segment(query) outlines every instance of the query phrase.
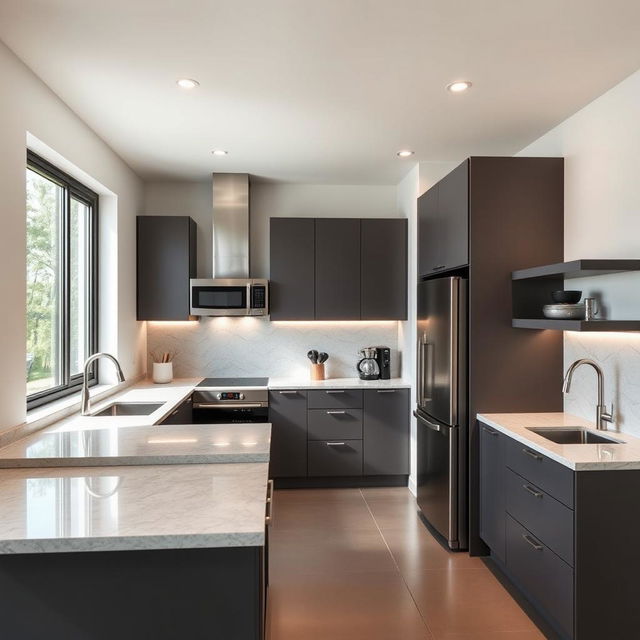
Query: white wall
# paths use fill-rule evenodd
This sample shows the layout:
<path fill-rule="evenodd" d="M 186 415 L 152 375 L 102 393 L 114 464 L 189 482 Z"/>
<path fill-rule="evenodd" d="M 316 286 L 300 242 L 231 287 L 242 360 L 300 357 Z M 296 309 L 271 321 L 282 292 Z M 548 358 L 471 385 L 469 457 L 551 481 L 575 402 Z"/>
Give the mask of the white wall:
<path fill-rule="evenodd" d="M 637 72 L 578 112 L 517 154 L 523 156 L 565 156 L 565 260 L 584 258 L 640 258 L 640 200 L 638 150 L 640 146 L 640 72 Z M 590 334 L 566 332 L 564 339 L 566 366 L 579 357 L 592 357 L 604 367 L 606 378 L 606 399 L 616 401 L 618 426 L 623 430 L 640 435 L 640 334 Z M 580 289 L 586 294 L 600 297 L 606 309 L 607 317 L 615 319 L 640 319 L 640 272 L 567 281 L 565 287 Z M 578 371 L 570 394 L 565 397 L 565 410 L 590 419 L 594 419 L 596 394 L 594 373 L 585 367 Z"/>
<path fill-rule="evenodd" d="M 112 260 L 103 266 L 115 284 L 111 315 L 116 318 L 108 345 L 116 349 L 127 377 L 135 376 L 144 370 L 144 324 L 135 322 L 135 227 L 135 217 L 141 204 L 142 190 L 140 181 L 124 162 L 6 47 L 0 42 L 0 76 L 3 86 L 0 96 L 0 139 L 3 143 L 0 158 L 0 217 L 2 224 L 0 243 L 4 277 L 0 279 L 0 298 L 3 308 L 0 336 L 0 351 L 3 355 L 3 365 L 0 371 L 0 430 L 22 423 L 25 419 L 25 306 L 26 302 L 25 173 L 27 134 L 42 142 L 40 150 L 48 148 L 65 158 L 69 166 L 79 167 L 95 180 L 92 186 L 102 185 L 101 201 L 117 235 L 109 241 Z"/>

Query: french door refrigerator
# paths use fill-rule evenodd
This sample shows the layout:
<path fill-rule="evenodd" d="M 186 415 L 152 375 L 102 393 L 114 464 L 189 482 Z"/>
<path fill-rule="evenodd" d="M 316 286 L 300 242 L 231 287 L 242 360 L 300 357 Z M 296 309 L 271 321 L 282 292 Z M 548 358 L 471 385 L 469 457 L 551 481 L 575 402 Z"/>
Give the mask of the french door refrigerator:
<path fill-rule="evenodd" d="M 465 549 L 467 545 L 467 302 L 467 280 L 459 277 L 443 277 L 420 282 L 418 286 L 417 313 L 417 406 L 414 414 L 417 420 L 417 501 L 424 518 L 445 540 L 451 549 Z"/>

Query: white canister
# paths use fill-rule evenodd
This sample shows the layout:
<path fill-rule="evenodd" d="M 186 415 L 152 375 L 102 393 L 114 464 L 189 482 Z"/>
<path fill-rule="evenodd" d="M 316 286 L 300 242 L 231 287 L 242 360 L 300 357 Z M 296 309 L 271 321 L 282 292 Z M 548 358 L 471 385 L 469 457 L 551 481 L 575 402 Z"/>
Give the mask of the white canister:
<path fill-rule="evenodd" d="M 170 383 L 173 379 L 173 367 L 172 362 L 164 363 L 159 363 L 153 362 L 153 373 L 152 377 L 154 383 L 159 384 Z"/>

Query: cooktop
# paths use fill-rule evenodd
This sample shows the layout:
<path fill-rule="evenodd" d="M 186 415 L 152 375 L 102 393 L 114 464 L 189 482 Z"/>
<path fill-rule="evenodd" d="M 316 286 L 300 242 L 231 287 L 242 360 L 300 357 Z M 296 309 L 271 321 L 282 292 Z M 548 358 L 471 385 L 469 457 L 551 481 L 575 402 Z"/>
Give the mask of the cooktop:
<path fill-rule="evenodd" d="M 239 377 L 237 378 L 206 378 L 196 386 L 199 387 L 267 387 L 268 385 L 268 378 L 264 377 L 253 378 L 247 377 Z"/>

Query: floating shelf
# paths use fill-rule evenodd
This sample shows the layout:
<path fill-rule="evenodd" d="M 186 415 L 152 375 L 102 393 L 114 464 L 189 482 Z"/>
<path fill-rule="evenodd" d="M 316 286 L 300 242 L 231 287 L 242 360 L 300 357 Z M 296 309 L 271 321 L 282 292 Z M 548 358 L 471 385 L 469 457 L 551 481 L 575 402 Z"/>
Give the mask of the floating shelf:
<path fill-rule="evenodd" d="M 599 260 L 577 260 L 520 270 L 512 272 L 512 280 L 520 280 L 536 278 L 562 278 L 567 279 L 597 276 L 629 271 L 640 271 L 640 260 L 597 259 Z"/>
<path fill-rule="evenodd" d="M 640 331 L 640 320 L 595 320 L 591 321 L 579 320 L 565 320 L 540 318 L 528 319 L 514 318 L 511 323 L 514 328 L 537 329 L 547 329 L 567 331 L 596 332 L 627 332 Z"/>

